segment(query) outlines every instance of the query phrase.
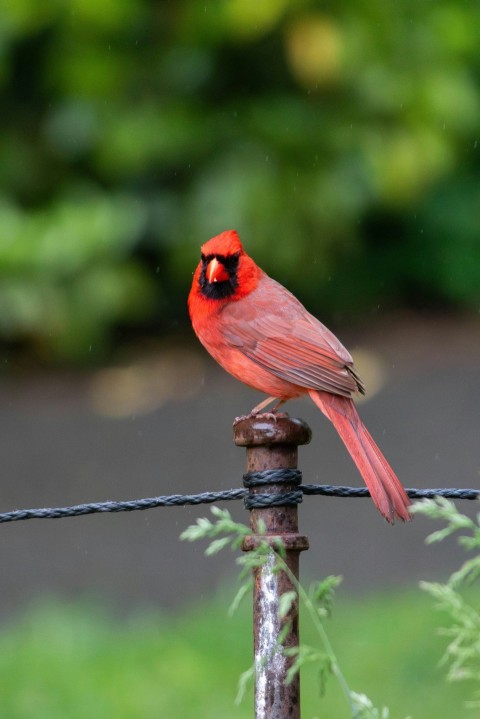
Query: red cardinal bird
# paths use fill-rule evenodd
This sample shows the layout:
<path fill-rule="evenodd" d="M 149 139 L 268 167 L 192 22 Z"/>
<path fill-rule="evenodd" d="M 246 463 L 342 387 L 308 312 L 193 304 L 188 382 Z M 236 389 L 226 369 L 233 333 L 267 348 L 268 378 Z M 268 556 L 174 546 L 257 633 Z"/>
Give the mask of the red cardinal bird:
<path fill-rule="evenodd" d="M 302 305 L 288 290 L 264 273 L 246 253 L 236 232 L 230 229 L 209 240 L 201 247 L 201 260 L 195 272 L 188 302 L 193 327 L 202 344 L 224 369 L 249 386 L 268 394 L 268 398 L 251 411 L 256 414 L 276 399 L 280 400 L 274 410 L 287 400 L 307 394 L 334 425 L 358 468 L 380 513 L 392 524 L 396 517 L 405 521 L 410 519 L 408 508 L 410 502 L 400 482 L 359 417 L 351 395 L 365 392 L 364 385 L 356 373 L 351 356 L 335 336 Z"/>

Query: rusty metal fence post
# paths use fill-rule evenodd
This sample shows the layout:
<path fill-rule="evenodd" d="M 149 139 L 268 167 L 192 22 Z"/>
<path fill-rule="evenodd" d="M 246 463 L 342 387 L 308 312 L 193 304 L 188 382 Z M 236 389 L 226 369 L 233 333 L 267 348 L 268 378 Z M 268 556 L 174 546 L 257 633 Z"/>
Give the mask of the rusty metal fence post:
<path fill-rule="evenodd" d="M 272 560 L 255 570 L 254 581 L 255 719 L 300 719 L 300 679 L 298 673 L 290 684 L 286 684 L 286 675 L 293 660 L 285 655 L 279 643 L 279 637 L 285 624 L 289 623 L 290 628 L 282 644 L 285 648 L 298 646 L 299 639 L 298 618 L 298 600 L 293 603 L 287 616 L 280 620 L 279 601 L 282 594 L 295 589 L 286 572 L 273 572 L 274 559 L 272 555 Z M 311 438 L 310 428 L 303 421 L 279 414 L 276 418 L 262 415 L 241 420 L 234 427 L 234 440 L 236 445 L 247 447 L 247 474 L 267 472 L 264 470 L 297 469 L 298 446 L 309 442 Z M 285 550 L 285 562 L 295 577 L 299 577 L 299 552 L 308 548 L 308 539 L 298 533 L 298 519 L 297 506 L 284 506 L 254 506 L 250 508 L 250 526 L 253 533 L 245 539 L 243 550 L 250 551 L 261 541 L 267 540 L 272 547 L 280 540 Z M 297 483 L 286 476 L 282 481 L 249 486 L 249 496 L 255 505 L 255 495 L 264 494 L 284 495 L 296 491 Z M 259 528 L 262 524 L 266 533 L 259 536 Z"/>

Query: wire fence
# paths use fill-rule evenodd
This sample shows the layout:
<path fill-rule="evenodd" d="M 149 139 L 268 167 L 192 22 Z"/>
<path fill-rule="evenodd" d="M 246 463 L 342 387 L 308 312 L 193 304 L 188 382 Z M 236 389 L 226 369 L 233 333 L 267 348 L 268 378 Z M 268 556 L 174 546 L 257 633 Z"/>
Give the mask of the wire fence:
<path fill-rule="evenodd" d="M 254 507 L 292 506 L 301 503 L 304 495 L 309 496 L 317 495 L 329 497 L 352 498 L 363 498 L 371 496 L 367 488 L 333 485 L 299 484 L 295 491 L 281 494 L 256 494 L 254 499 L 249 495 L 248 488 L 254 481 L 258 487 L 264 479 L 270 482 L 274 481 L 279 484 L 292 481 L 294 471 L 296 482 L 301 482 L 301 470 L 280 469 L 244 474 L 245 487 L 220 491 L 203 492 L 198 494 L 176 494 L 122 501 L 109 501 L 85 503 L 66 507 L 21 509 L 0 513 L 0 523 L 4 523 L 34 519 L 56 519 L 102 513 L 129 512 L 165 507 L 207 504 L 224 501 L 245 500 L 247 509 Z M 406 493 L 412 499 L 422 499 L 440 496 L 453 499 L 474 500 L 480 497 L 480 489 L 438 488 L 429 489 L 407 488 Z M 277 473 L 272 478 L 272 472 Z"/>

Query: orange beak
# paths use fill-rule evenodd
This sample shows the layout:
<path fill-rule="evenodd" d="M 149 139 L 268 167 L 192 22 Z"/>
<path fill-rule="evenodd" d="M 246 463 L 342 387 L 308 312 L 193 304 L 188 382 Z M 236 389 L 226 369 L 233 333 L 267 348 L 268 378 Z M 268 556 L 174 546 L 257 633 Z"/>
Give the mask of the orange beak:
<path fill-rule="evenodd" d="M 209 283 L 223 282 L 229 280 L 229 275 L 223 264 L 214 257 L 209 263 L 207 267 L 206 273 L 206 277 Z"/>

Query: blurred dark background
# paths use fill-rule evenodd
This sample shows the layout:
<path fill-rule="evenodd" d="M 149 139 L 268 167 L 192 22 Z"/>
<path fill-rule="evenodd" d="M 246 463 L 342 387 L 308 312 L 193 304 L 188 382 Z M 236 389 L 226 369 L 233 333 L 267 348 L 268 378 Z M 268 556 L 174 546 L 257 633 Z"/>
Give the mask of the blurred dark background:
<path fill-rule="evenodd" d="M 193 340 L 186 311 L 186 298 L 201 243 L 226 228 L 238 229 L 246 248 L 265 270 L 286 285 L 353 350 L 373 398 L 361 412 L 406 485 L 474 485 L 478 480 L 480 346 L 478 316 L 480 309 L 480 6 L 470 2 L 314 2 L 310 0 L 238 0 L 150 2 L 143 0 L 26 0 L 2 5 L 0 16 L 0 447 L 3 459 L 2 509 L 239 486 L 244 457 L 230 445 L 230 420 L 260 400 L 216 369 Z M 224 560 L 200 562 L 201 549 L 179 546 L 176 537 L 199 510 L 159 510 L 147 514 L 22 524 L 2 527 L 3 605 L 10 608 L 39 591 L 106 592 L 125 599 L 177 602 L 211 585 Z M 434 555 L 441 574 L 446 551 L 424 550 L 422 519 L 407 528 L 389 529 L 367 505 L 310 500 L 304 504 L 305 531 L 331 547 L 324 563 L 310 551 L 310 571 L 350 572 L 352 587 L 427 576 Z M 319 416 L 307 404 L 292 405 L 291 412 L 304 415 L 313 426 L 317 442 L 305 451 L 308 481 L 359 482 L 359 477 Z"/>

